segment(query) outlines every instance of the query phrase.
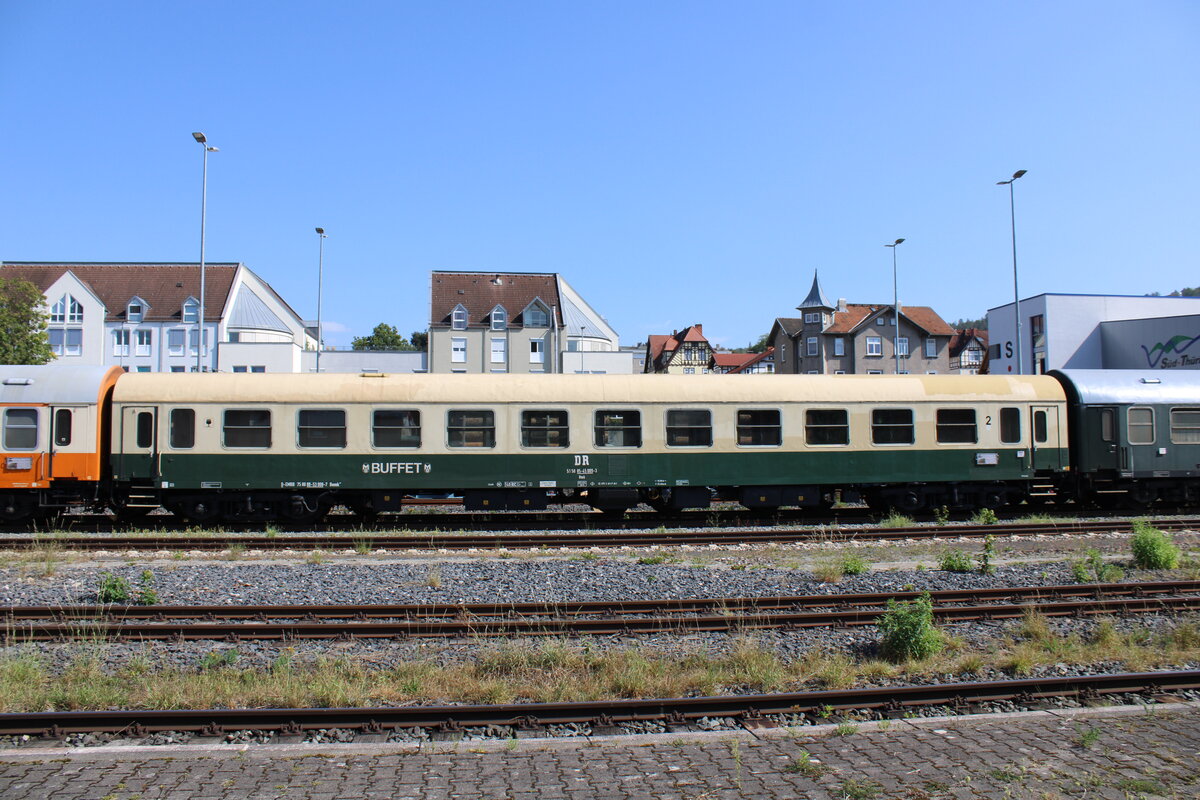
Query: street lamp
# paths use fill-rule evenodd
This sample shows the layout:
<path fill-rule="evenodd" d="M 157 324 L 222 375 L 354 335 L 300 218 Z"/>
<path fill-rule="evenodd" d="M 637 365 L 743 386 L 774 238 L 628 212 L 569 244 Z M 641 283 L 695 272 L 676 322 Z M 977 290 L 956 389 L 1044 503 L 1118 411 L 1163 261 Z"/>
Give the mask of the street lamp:
<path fill-rule="evenodd" d="M 1021 318 L 1019 308 L 1019 301 L 1015 220 L 1015 203 L 1013 183 L 1027 173 L 1023 169 L 1015 172 L 1010 180 L 1000 181 L 995 185 L 1007 185 L 1010 189 L 1010 208 L 1012 239 L 1014 296 L 1015 332 L 1015 340 L 1017 360 L 1017 374 L 1023 374 L 1023 363 L 1021 333 Z"/>
<path fill-rule="evenodd" d="M 200 259 L 200 291 L 197 326 L 197 358 L 196 369 L 197 373 L 202 372 L 203 338 L 203 329 L 205 306 L 205 244 L 206 210 L 207 161 L 208 152 L 219 152 L 217 147 L 208 145 L 205 134 L 201 132 L 193 132 L 193 136 L 196 142 L 201 144 L 203 148 L 202 205 L 201 222 Z"/>
<path fill-rule="evenodd" d="M 893 344 L 896 374 L 900 374 L 900 364 L 898 347 L 899 331 L 899 316 L 898 293 L 896 249 L 898 245 L 904 242 L 905 238 L 899 238 L 893 243 L 883 245 L 892 249 L 893 257 L 894 310 L 894 322 L 895 330 L 893 338 Z"/>
<path fill-rule="evenodd" d="M 316 373 L 320 374 L 320 358 L 323 340 L 322 329 L 322 294 L 323 272 L 323 244 L 327 235 L 322 227 L 316 227 L 315 230 L 319 237 L 319 262 L 318 279 L 317 338 L 316 363 Z"/>

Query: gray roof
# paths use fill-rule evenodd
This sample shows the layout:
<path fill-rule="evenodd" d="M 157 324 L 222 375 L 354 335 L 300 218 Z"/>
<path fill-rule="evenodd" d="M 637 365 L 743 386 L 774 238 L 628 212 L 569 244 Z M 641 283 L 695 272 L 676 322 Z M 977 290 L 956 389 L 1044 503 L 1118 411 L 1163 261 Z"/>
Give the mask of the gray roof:
<path fill-rule="evenodd" d="M 811 289 L 808 295 L 797 308 L 800 309 L 820 307 L 830 309 L 835 308 L 823 293 L 819 283 L 817 272 L 814 270 L 814 277 Z"/>
<path fill-rule="evenodd" d="M 120 368 L 109 366 L 65 366 L 52 364 L 43 366 L 19 365 L 0 365 L 0 404 L 96 404 L 104 379 L 110 372 Z"/>
<path fill-rule="evenodd" d="M 1096 405 L 1154 404 L 1158 403 L 1194 405 L 1200 407 L 1200 370 L 1122 370 L 1072 369 L 1068 370 L 1052 370 L 1050 374 L 1066 382 L 1083 404 Z"/>
<path fill-rule="evenodd" d="M 272 330 L 290 333 L 288 326 L 252 291 L 243 285 L 238 292 L 231 312 L 226 322 L 227 327 Z"/>
<path fill-rule="evenodd" d="M 579 307 L 564 295 L 561 295 L 562 303 L 561 314 L 567 335 L 602 338 L 607 338 L 606 334 L 597 326 L 592 316 Z"/>

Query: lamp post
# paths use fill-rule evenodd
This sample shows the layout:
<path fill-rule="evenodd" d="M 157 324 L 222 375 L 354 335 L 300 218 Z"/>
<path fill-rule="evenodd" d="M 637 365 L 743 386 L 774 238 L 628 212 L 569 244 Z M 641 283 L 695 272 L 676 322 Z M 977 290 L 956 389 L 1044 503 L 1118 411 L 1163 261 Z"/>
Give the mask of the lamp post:
<path fill-rule="evenodd" d="M 893 257 L 894 310 L 894 322 L 895 330 L 893 338 L 893 344 L 896 374 L 900 374 L 900 364 L 898 347 L 899 331 L 899 315 L 897 269 L 896 250 L 897 246 L 904 242 L 905 238 L 899 238 L 893 243 L 883 245 L 892 249 Z"/>
<path fill-rule="evenodd" d="M 1019 308 L 1019 300 L 1015 222 L 1015 199 L 1013 185 L 1016 180 L 1026 174 L 1027 170 L 1022 169 L 1015 172 L 1009 180 L 999 181 L 996 185 L 1007 185 L 1010 190 L 1010 212 L 1012 237 L 1014 299 L 1015 331 L 1015 341 L 1017 361 L 1017 374 L 1023 374 L 1023 361 L 1021 331 L 1021 318 Z"/>
<path fill-rule="evenodd" d="M 193 136 L 196 142 L 201 144 L 203 149 L 202 198 L 201 221 L 200 254 L 200 290 L 197 326 L 197 356 L 196 369 L 197 373 L 202 372 L 203 342 L 204 344 L 203 330 L 205 307 L 205 244 L 206 210 L 207 161 L 208 152 L 219 152 L 217 147 L 208 145 L 205 134 L 201 132 L 193 132 Z"/>
<path fill-rule="evenodd" d="M 316 227 L 315 230 L 319 237 L 319 254 L 318 289 L 317 328 L 316 373 L 320 374 L 320 358 L 323 340 L 322 329 L 322 296 L 323 274 L 323 244 L 327 235 L 322 227 Z"/>

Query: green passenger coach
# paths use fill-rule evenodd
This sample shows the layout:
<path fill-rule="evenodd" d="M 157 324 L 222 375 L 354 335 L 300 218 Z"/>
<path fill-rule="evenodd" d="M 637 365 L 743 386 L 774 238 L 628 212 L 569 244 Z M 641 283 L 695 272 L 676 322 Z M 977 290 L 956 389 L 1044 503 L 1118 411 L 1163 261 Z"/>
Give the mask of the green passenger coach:
<path fill-rule="evenodd" d="M 363 514 L 398 510 L 404 494 L 460 492 L 468 509 L 542 509 L 549 503 L 580 503 L 617 511 L 644 501 L 659 508 L 704 507 L 715 495 L 761 509 L 789 506 L 827 507 L 837 496 L 908 511 L 944 505 L 957 508 L 996 507 L 1020 501 L 1057 481 L 1068 468 L 1065 395 L 1058 381 L 1046 376 L 644 376 L 568 375 L 512 376 L 336 374 L 128 374 L 118 382 L 113 398 L 111 464 L 114 481 L 147 509 L 160 505 L 194 520 L 277 518 L 311 521 L 338 504 Z"/>

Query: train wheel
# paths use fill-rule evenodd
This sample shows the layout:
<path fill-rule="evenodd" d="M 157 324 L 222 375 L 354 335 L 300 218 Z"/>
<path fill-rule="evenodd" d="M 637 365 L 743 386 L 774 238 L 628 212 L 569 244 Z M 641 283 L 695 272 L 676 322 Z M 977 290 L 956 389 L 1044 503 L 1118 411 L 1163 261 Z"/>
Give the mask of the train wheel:
<path fill-rule="evenodd" d="M 990 489 L 984 491 L 981 497 L 980 504 L 981 508 L 996 510 L 1000 509 L 1007 505 L 1007 499 L 1004 491 L 999 489 Z"/>
<path fill-rule="evenodd" d="M 218 503 L 211 499 L 203 499 L 183 503 L 180 507 L 180 513 L 191 522 L 201 524 L 207 523 L 220 519 L 221 511 Z"/>
<path fill-rule="evenodd" d="M 34 516 L 37 508 L 34 498 L 18 495 L 2 495 L 0 499 L 0 521 L 9 522 L 21 522 L 29 519 Z"/>
<path fill-rule="evenodd" d="M 309 524 L 317 522 L 324 518 L 328 510 L 320 501 L 314 498 L 307 498 L 301 495 L 296 495 L 289 498 L 280 504 L 279 514 L 282 519 L 292 524 Z"/>

